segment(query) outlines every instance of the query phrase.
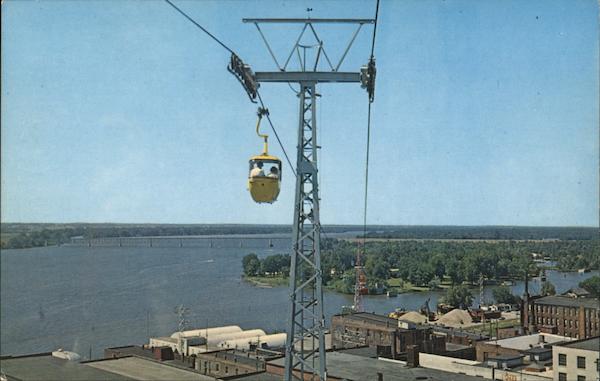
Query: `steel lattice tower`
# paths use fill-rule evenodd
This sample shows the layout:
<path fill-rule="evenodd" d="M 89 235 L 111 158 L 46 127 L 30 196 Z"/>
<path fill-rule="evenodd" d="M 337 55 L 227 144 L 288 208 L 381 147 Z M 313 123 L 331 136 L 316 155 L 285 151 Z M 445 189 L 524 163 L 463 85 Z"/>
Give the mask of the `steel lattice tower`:
<path fill-rule="evenodd" d="M 243 23 L 254 23 L 279 71 L 254 73 L 249 65 L 245 64 L 235 52 L 185 13 L 169 0 L 165 1 L 224 48 L 232 54 L 228 69 L 240 83 L 253 103 L 260 101 L 263 110 L 265 106 L 258 90 L 261 83 L 270 82 L 301 85 L 297 94 L 299 99 L 298 138 L 296 168 L 296 179 L 289 293 L 290 301 L 285 363 L 285 380 L 300 379 L 327 380 L 324 333 L 325 325 L 323 302 L 320 238 L 321 229 L 319 212 L 318 155 L 316 114 L 317 94 L 316 85 L 320 83 L 359 83 L 367 90 L 369 101 L 367 131 L 370 132 L 371 106 L 373 101 L 376 71 L 373 53 L 379 4 L 378 0 L 374 19 L 293 19 L 242 19 Z M 283 65 L 279 63 L 259 24 L 303 24 L 302 29 Z M 318 35 L 313 24 L 353 24 L 357 26 L 339 61 L 334 65 L 326 51 L 323 40 Z M 339 72 L 340 67 L 364 24 L 374 24 L 370 58 L 367 65 L 361 67 L 360 72 Z M 291 59 L 296 55 L 299 68 L 294 71 L 288 70 Z M 304 34 L 312 35 L 314 42 L 310 44 L 302 43 Z M 280 144 L 279 137 L 267 113 L 267 118 Z M 368 177 L 368 132 L 367 143 L 366 180 Z M 365 227 L 366 223 L 366 198 L 367 181 L 365 181 Z M 323 71 L 318 69 L 325 64 L 329 66 Z"/>
<path fill-rule="evenodd" d="M 298 140 L 296 164 L 296 177 L 289 290 L 289 307 L 285 363 L 285 380 L 303 379 L 327 380 L 324 332 L 325 326 L 323 299 L 320 241 L 321 226 L 320 221 L 318 170 L 318 153 L 316 111 L 318 94 L 316 86 L 320 83 L 362 83 L 371 96 L 374 79 L 374 68 L 362 67 L 360 72 L 340 72 L 339 69 L 361 28 L 366 24 L 374 24 L 375 19 L 242 19 L 246 23 L 251 23 L 255 25 L 279 71 L 252 73 L 248 66 L 237 65 L 239 73 L 257 84 L 272 82 L 277 83 L 297 83 L 300 87 L 299 94 Z M 302 29 L 283 65 L 280 64 L 259 25 L 272 23 L 285 24 L 304 24 Z M 357 28 L 337 64 L 333 64 L 313 24 L 340 24 L 356 24 Z M 293 71 L 288 69 L 291 60 L 295 55 L 299 70 Z M 302 44 L 302 38 L 306 35 L 312 35 L 314 42 L 310 44 Z M 309 62 L 308 54 L 311 49 L 314 51 L 313 60 Z M 328 66 L 324 72 L 319 70 L 319 64 Z M 250 90 L 249 94 L 252 100 L 254 94 Z"/>

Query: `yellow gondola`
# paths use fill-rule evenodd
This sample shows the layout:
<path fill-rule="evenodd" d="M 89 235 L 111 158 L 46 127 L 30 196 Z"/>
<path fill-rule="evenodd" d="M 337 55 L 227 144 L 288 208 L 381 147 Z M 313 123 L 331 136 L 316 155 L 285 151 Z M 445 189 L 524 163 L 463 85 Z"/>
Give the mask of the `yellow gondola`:
<path fill-rule="evenodd" d="M 268 154 L 268 135 L 264 134 L 260 134 L 259 130 L 261 121 L 263 115 L 268 115 L 268 110 L 259 107 L 258 112 L 258 119 L 256 128 L 257 136 L 264 138 L 263 152 L 259 155 L 251 157 L 249 161 L 248 189 L 253 200 L 258 203 L 272 203 L 276 201 L 280 191 L 280 186 L 282 171 L 282 162 L 276 157 Z"/>

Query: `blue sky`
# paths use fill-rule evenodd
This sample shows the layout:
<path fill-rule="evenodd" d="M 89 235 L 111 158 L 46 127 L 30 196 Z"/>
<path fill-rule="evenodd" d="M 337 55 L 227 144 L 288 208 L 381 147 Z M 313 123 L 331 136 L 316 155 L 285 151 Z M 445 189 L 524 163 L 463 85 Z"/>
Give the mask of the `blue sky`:
<path fill-rule="evenodd" d="M 247 159 L 262 149 L 254 130 L 256 106 L 250 103 L 237 81 L 226 70 L 229 54 L 162 1 L 5 1 L 2 5 L 2 59 L 1 220 L 7 222 L 292 223 L 294 180 L 286 162 L 280 200 L 272 205 L 254 205 L 246 189 Z M 375 224 L 522 225 L 567 225 L 598 226 L 599 191 L 598 6 L 595 0 L 536 1 L 382 0 L 375 53 L 378 67 L 376 98 L 373 108 L 368 223 Z M 366 93 L 356 84 L 323 85 L 318 108 L 322 223 L 362 223 L 367 101 Z M 254 26 L 240 22 L 243 17 L 305 17 L 307 7 L 313 7 L 312 17 L 373 17 L 374 1 L 180 1 L 176 4 L 230 46 L 257 71 L 276 69 Z M 288 153 L 295 157 L 298 100 L 287 85 L 265 84 L 260 89 Z M 364 28 L 341 69 L 353 72 L 368 61 L 372 27 Z M 280 57 L 284 57 L 299 30 L 265 25 L 263 29 Z M 346 26 L 320 29 L 330 55 L 339 56 L 351 32 Z M 284 156 L 272 139 L 271 153 Z"/>

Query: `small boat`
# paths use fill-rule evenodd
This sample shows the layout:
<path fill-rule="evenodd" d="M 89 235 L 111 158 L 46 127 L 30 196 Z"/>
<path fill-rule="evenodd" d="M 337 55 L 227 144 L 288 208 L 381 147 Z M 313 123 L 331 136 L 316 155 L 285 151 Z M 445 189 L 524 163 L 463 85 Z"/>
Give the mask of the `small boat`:
<path fill-rule="evenodd" d="M 390 290 L 386 292 L 387 297 L 396 297 L 398 296 L 398 292 L 394 289 Z"/>

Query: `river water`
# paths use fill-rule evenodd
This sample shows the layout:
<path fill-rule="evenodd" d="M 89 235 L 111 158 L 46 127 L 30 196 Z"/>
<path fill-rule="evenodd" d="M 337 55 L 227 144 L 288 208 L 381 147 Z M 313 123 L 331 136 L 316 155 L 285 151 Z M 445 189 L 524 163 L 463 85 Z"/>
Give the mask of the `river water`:
<path fill-rule="evenodd" d="M 289 251 L 289 241 L 273 240 L 273 248 L 256 240 L 245 242 L 241 239 L 212 247 L 95 247 L 64 246 L 2 251 L 0 257 L 0 354 L 22 354 L 49 351 L 62 348 L 80 353 L 86 359 L 92 351 L 92 357 L 101 357 L 105 347 L 147 343 L 149 336 L 166 336 L 177 330 L 178 319 L 174 311 L 176 305 L 183 304 L 190 309 L 189 327 L 239 325 L 244 329 L 261 328 L 268 332 L 285 331 L 288 306 L 287 299 L 287 287 L 261 288 L 250 285 L 241 279 L 241 258 L 252 251 L 261 256 Z M 386 314 L 398 307 L 417 309 L 429 297 L 432 309 L 443 292 L 404 293 L 392 299 L 382 296 L 365 296 L 365 310 Z M 550 271 L 547 276 L 560 293 L 599 271 L 583 274 Z M 345 305 L 352 305 L 352 296 L 326 291 L 324 300 L 327 321 Z M 529 286 L 533 293 L 540 289 L 540 280 L 533 280 Z M 520 295 L 523 291 L 523 282 L 517 282 L 512 290 Z M 491 287 L 485 287 L 485 299 L 491 299 Z M 474 304 L 478 304 L 478 292 L 474 290 L 477 295 Z"/>

